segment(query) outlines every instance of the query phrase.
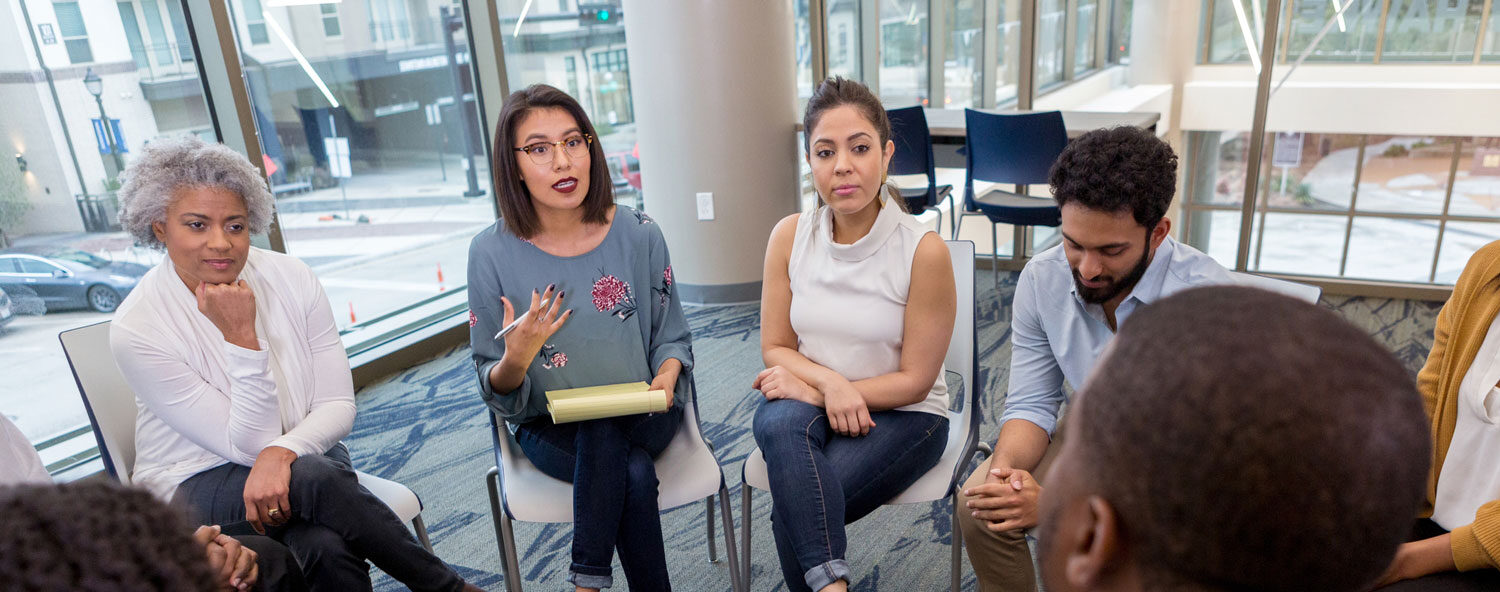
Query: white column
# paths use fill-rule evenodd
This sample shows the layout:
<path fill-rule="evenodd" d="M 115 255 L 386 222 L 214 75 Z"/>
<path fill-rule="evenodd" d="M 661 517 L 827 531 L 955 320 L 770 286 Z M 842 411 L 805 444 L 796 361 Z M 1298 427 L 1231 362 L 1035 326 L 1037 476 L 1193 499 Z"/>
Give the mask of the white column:
<path fill-rule="evenodd" d="M 696 303 L 745 302 L 759 300 L 765 244 L 775 223 L 798 208 L 797 138 L 794 127 L 800 116 L 796 103 L 791 1 L 626 0 L 623 7 L 646 211 L 661 225 L 671 253 L 677 286 L 684 301 Z M 698 193 L 712 193 L 713 220 L 698 219 Z"/>

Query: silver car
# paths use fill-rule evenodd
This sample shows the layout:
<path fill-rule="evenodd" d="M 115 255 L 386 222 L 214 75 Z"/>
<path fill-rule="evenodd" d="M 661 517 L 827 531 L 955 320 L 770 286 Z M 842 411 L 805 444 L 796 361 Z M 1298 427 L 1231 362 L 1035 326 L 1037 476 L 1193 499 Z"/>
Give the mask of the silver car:
<path fill-rule="evenodd" d="M 3 289 L 0 289 L 0 328 L 2 328 L 13 320 L 15 315 L 10 297 Z"/>
<path fill-rule="evenodd" d="M 118 262 L 72 248 L 14 248 L 0 252 L 0 289 L 4 289 L 26 309 L 41 308 L 49 311 L 70 308 L 90 308 L 99 312 L 112 312 L 150 267 L 134 263 Z"/>

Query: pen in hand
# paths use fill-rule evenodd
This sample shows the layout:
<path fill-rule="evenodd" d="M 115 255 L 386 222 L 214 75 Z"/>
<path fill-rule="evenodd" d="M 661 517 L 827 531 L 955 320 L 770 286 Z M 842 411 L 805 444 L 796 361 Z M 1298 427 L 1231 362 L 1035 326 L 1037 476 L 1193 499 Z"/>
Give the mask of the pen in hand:
<path fill-rule="evenodd" d="M 494 340 L 501 340 L 506 335 L 518 327 L 522 322 L 528 318 L 531 311 L 528 310 L 516 318 L 509 324 L 494 335 Z M 552 300 L 550 297 L 541 301 L 537 308 L 539 310 L 545 310 Z"/>

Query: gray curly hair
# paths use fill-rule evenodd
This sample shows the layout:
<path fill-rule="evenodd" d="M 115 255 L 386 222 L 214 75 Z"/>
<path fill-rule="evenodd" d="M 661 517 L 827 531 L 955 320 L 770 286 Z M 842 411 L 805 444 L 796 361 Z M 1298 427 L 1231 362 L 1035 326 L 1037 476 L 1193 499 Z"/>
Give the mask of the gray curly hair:
<path fill-rule="evenodd" d="M 139 244 L 155 248 L 165 248 L 155 235 L 152 224 L 164 221 L 174 193 L 178 188 L 212 186 L 225 188 L 241 197 L 248 211 L 250 233 L 261 234 L 269 228 L 274 207 L 274 200 L 261 173 L 244 156 L 221 144 L 206 142 L 194 136 L 184 138 L 155 140 L 145 146 L 141 155 L 122 174 L 123 184 L 119 192 L 121 224 Z"/>

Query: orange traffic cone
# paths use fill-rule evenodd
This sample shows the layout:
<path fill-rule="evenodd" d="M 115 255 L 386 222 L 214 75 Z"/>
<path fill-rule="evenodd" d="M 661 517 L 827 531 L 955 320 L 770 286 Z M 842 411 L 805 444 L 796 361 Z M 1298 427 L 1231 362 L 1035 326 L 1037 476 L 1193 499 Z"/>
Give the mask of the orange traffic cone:
<path fill-rule="evenodd" d="M 437 265 L 437 280 L 439 284 L 439 291 L 441 292 L 446 290 L 444 282 L 444 278 L 440 262 Z"/>
<path fill-rule="evenodd" d="M 358 323 L 357 322 L 353 305 L 351 300 L 348 304 L 349 310 L 349 317 L 351 325 Z"/>

